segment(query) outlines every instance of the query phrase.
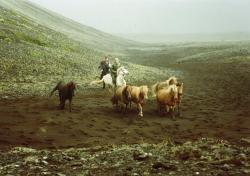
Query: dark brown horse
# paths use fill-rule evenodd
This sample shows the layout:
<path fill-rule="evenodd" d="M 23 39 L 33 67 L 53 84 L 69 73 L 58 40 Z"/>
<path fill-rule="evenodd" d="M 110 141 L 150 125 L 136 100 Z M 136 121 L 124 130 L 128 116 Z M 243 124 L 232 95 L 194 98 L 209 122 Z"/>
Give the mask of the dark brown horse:
<path fill-rule="evenodd" d="M 60 103 L 59 107 L 62 109 L 64 109 L 66 100 L 69 100 L 69 110 L 71 113 L 72 108 L 71 103 L 72 105 L 72 99 L 74 95 L 74 92 L 76 88 L 76 84 L 73 82 L 72 81 L 66 84 L 64 84 L 61 80 L 52 91 L 50 94 L 51 97 L 55 91 L 58 90 L 59 94 L 59 99 Z"/>

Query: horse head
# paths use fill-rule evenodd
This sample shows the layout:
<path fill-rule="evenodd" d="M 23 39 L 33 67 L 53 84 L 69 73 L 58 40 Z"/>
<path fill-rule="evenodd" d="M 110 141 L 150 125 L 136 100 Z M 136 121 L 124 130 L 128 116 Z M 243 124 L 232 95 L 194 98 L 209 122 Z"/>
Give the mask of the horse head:
<path fill-rule="evenodd" d="M 117 71 L 117 75 L 124 75 L 122 76 L 129 74 L 128 70 L 126 69 L 122 66 L 123 67 L 118 68 Z"/>
<path fill-rule="evenodd" d="M 177 83 L 178 97 L 178 101 L 181 101 L 182 96 L 183 92 L 183 83 Z"/>
<path fill-rule="evenodd" d="M 76 84 L 72 81 L 70 82 L 66 85 L 68 87 L 68 91 L 74 96 L 75 93 L 74 92 L 76 88 Z"/>
<path fill-rule="evenodd" d="M 170 90 L 170 92 L 174 101 L 176 102 L 178 99 L 178 89 L 176 85 L 174 84 L 169 86 Z"/>

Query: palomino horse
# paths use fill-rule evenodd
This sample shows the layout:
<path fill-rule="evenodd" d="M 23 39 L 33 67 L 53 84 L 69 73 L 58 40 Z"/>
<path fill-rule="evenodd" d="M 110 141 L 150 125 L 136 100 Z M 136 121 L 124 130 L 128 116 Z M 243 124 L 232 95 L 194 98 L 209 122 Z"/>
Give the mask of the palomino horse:
<path fill-rule="evenodd" d="M 146 86 L 142 86 L 138 87 L 136 86 L 132 86 L 126 85 L 128 86 L 122 86 L 117 88 L 114 95 L 111 100 L 114 106 L 115 104 L 118 109 L 118 106 L 119 102 L 126 105 L 126 109 L 124 110 L 127 110 L 127 106 L 133 102 L 137 105 L 137 109 L 139 112 L 138 116 L 143 117 L 143 114 L 142 107 L 145 102 L 145 99 L 148 99 L 148 87 Z"/>
<path fill-rule="evenodd" d="M 174 85 L 173 84 L 177 85 L 178 81 L 177 83 L 177 78 L 173 76 L 171 77 L 167 80 L 162 82 L 158 82 L 152 86 L 153 97 L 154 96 L 156 96 L 156 92 L 161 89 L 166 88 L 170 85 Z"/>
<path fill-rule="evenodd" d="M 163 109 L 165 114 L 165 111 L 167 111 L 167 113 L 171 110 L 173 112 L 175 107 L 178 100 L 178 89 L 176 85 L 175 84 L 171 84 L 173 85 L 170 85 L 166 88 L 161 89 L 156 91 L 156 96 L 158 111 L 160 114 L 162 109 Z"/>
<path fill-rule="evenodd" d="M 117 74 L 116 85 L 117 87 L 126 85 L 126 83 L 125 78 L 124 80 L 125 75 L 129 74 L 128 70 L 126 69 L 123 66 L 119 68 L 117 70 Z M 90 84 L 90 85 L 103 83 L 103 82 L 107 85 L 109 86 L 107 87 L 114 89 L 115 85 L 113 83 L 112 77 L 110 73 L 105 75 L 104 75 L 102 79 L 100 80 L 92 81 Z"/>
<path fill-rule="evenodd" d="M 119 110 L 119 102 L 120 104 L 120 110 L 122 111 L 124 108 L 124 104 L 126 105 L 125 112 L 127 111 L 128 104 L 130 103 L 131 99 L 131 92 L 130 94 L 131 90 L 130 91 L 131 87 L 131 86 L 128 85 L 124 86 L 126 85 L 118 87 L 117 88 L 114 93 L 114 95 L 111 99 L 111 101 L 113 105 L 116 105 L 116 109 Z"/>
<path fill-rule="evenodd" d="M 138 116 L 143 117 L 142 105 L 143 106 L 145 102 L 145 99 L 148 99 L 148 90 L 149 92 L 148 86 L 144 85 L 139 87 L 137 86 L 131 86 L 131 102 L 135 103 L 137 105 L 137 109 L 139 112 Z"/>

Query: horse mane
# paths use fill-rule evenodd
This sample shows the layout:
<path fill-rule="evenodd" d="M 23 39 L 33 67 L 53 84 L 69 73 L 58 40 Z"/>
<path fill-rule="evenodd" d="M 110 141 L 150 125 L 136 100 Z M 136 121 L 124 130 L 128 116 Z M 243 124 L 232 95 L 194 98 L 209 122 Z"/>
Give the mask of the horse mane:
<path fill-rule="evenodd" d="M 168 80 L 165 81 L 168 82 L 169 85 L 177 84 L 177 78 L 175 76 L 171 76 Z"/>
<path fill-rule="evenodd" d="M 144 85 L 142 86 L 140 86 L 140 94 L 139 94 L 141 98 L 144 98 L 145 96 L 148 92 L 148 86 Z"/>
<path fill-rule="evenodd" d="M 152 89 L 153 96 L 156 96 L 156 94 L 158 91 L 159 82 L 158 82 L 151 87 Z"/>
<path fill-rule="evenodd" d="M 131 86 L 127 85 L 122 91 L 122 94 L 127 102 L 130 101 L 130 98 L 128 97 L 130 93 L 130 90 L 128 89 L 131 89 Z"/>
<path fill-rule="evenodd" d="M 124 66 L 120 66 L 117 70 L 117 75 L 118 75 L 121 69 L 125 67 Z"/>
<path fill-rule="evenodd" d="M 170 84 L 166 81 L 162 82 L 158 82 L 152 86 L 152 90 L 153 96 L 157 96 L 156 95 L 159 90 L 163 88 L 167 88 L 169 85 Z"/>

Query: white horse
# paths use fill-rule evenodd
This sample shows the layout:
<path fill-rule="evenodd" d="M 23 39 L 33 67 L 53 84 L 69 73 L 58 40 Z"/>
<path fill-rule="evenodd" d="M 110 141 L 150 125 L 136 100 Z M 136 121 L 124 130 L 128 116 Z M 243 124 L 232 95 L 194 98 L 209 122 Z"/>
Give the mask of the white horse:
<path fill-rule="evenodd" d="M 125 75 L 129 74 L 128 70 L 126 69 L 122 66 L 123 67 L 119 67 L 117 70 L 116 86 L 118 87 L 122 86 L 126 86 L 126 82 L 124 78 L 125 76 Z M 100 84 L 104 82 L 108 87 L 114 89 L 115 85 L 113 83 L 112 77 L 110 73 L 109 73 L 105 75 L 104 75 L 102 79 L 100 80 L 93 81 L 89 84 L 91 85 L 96 84 Z"/>
<path fill-rule="evenodd" d="M 126 70 L 123 66 L 117 69 L 117 73 L 116 86 L 118 87 L 122 86 L 126 86 L 126 82 L 124 78 L 125 76 L 125 75 L 129 74 L 128 70 Z"/>

